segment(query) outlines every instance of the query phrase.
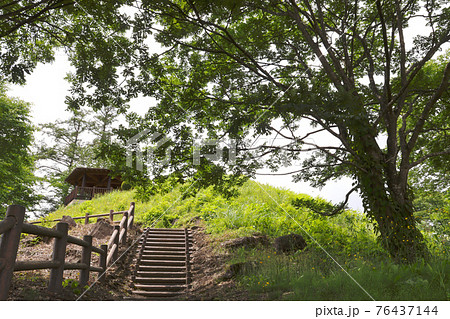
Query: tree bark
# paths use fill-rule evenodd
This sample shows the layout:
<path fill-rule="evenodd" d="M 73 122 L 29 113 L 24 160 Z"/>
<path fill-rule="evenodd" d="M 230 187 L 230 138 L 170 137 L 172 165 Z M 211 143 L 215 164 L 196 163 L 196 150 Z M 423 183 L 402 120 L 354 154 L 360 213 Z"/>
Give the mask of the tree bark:
<path fill-rule="evenodd" d="M 375 148 L 375 141 L 366 136 L 360 138 L 360 142 L 366 155 L 368 156 L 364 156 L 365 163 L 361 163 L 365 168 L 365 173 L 359 173 L 358 179 L 360 184 L 364 207 L 366 212 L 370 219 L 375 223 L 380 242 L 394 260 L 399 263 L 412 263 L 420 258 L 429 258 L 429 253 L 422 234 L 417 227 L 413 213 L 412 196 L 407 192 L 399 194 L 395 189 L 400 185 L 394 185 L 386 182 L 386 165 L 383 161 L 382 153 L 377 146 Z"/>

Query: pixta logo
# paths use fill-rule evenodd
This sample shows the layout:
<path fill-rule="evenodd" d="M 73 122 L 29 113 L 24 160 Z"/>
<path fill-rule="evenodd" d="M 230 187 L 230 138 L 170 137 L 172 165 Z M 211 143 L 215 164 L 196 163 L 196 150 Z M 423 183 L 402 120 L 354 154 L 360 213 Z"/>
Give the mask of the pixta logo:
<path fill-rule="evenodd" d="M 161 133 L 156 132 L 151 134 L 149 129 L 145 129 L 128 140 L 126 144 L 126 165 L 134 168 L 139 171 L 143 171 L 145 165 L 148 170 L 156 164 L 155 155 L 156 150 L 165 146 L 165 157 L 157 161 L 159 165 L 168 165 L 172 157 L 172 147 L 167 145 L 171 141 L 168 137 Z M 227 165 L 234 165 L 236 162 L 236 142 L 232 139 L 228 140 L 208 139 L 197 141 L 194 140 L 189 143 L 193 150 L 192 154 L 192 165 L 200 165 L 202 157 L 213 162 L 218 162 L 223 160 L 224 156 L 224 152 L 227 152 Z M 135 163 L 132 155 L 135 154 Z"/>
<path fill-rule="evenodd" d="M 154 158 L 154 152 L 159 148 L 171 140 L 162 134 L 157 132 L 149 135 L 150 129 L 145 129 L 128 140 L 126 145 L 127 149 L 126 160 L 126 165 L 129 167 L 133 167 L 133 153 L 136 153 L 136 164 L 135 168 L 139 171 L 143 171 L 144 167 L 144 160 L 146 164 L 151 163 Z M 169 146 L 166 150 L 166 154 L 165 158 L 161 162 L 161 164 L 169 164 L 171 157 L 171 149 Z M 144 138 L 148 143 L 152 143 L 156 141 L 156 145 L 152 146 L 150 145 L 146 145 L 146 159 L 144 159 L 142 141 Z"/>

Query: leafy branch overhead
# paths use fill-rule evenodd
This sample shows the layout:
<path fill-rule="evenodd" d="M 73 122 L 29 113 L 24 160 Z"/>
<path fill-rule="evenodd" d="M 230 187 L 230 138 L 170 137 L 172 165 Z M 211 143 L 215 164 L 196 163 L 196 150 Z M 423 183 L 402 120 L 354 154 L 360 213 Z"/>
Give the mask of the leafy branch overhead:
<path fill-rule="evenodd" d="M 363 199 L 366 214 L 372 221 L 383 245 L 397 262 L 410 262 L 429 255 L 413 215 L 413 196 L 409 185 L 411 172 L 422 169 L 431 162 L 436 167 L 445 167 L 449 155 L 447 114 L 449 94 L 450 65 L 447 54 L 437 58 L 441 50 L 450 40 L 450 6 L 447 1 L 387 0 L 326 1 L 234 0 L 169 0 L 133 2 L 124 0 L 103 2 L 78 1 L 78 5 L 55 9 L 53 17 L 32 22 L 1 38 L 1 47 L 17 54 L 1 63 L 2 70 L 11 70 L 21 56 L 30 57 L 28 51 L 18 51 L 20 45 L 29 46 L 28 38 L 16 44 L 10 41 L 19 31 L 32 36 L 34 28 L 53 20 L 61 21 L 59 31 L 54 35 L 47 33 L 38 48 L 49 61 L 52 55 L 49 49 L 53 44 L 67 47 L 70 59 L 77 71 L 68 76 L 72 89 L 66 103 L 73 109 L 91 107 L 97 110 L 107 105 L 125 112 L 129 100 L 138 96 L 151 97 L 157 100 L 144 117 L 128 114 L 129 126 L 118 129 L 118 141 L 125 141 L 144 129 L 170 137 L 172 153 L 168 171 L 175 176 L 219 183 L 224 181 L 214 175 L 229 174 L 254 176 L 261 166 L 275 170 L 301 160 L 301 165 L 292 169 L 295 181 L 306 180 L 319 187 L 330 180 L 349 175 L 355 182 L 344 203 L 352 191 L 359 191 Z M 236 141 L 237 153 L 236 166 L 225 157 L 219 163 L 212 163 L 203 156 L 200 167 L 192 166 L 193 140 L 201 137 L 213 139 L 231 138 Z M 420 34 L 410 41 L 410 27 L 419 23 L 423 24 Z M 124 147 L 118 143 L 109 146 L 117 154 L 124 153 Z M 158 54 L 153 52 L 154 40 L 163 47 Z M 157 178 L 166 179 L 162 168 L 156 168 Z M 32 58 L 28 70 L 40 59 Z M 165 152 L 162 148 L 158 156 L 163 159 Z M 24 1 L 16 5 L 24 7 Z"/>

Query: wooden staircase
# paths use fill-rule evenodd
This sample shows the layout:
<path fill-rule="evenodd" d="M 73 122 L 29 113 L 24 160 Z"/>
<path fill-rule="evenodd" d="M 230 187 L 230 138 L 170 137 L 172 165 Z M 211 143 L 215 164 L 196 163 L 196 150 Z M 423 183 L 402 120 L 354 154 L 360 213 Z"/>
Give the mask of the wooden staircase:
<path fill-rule="evenodd" d="M 179 299 L 190 290 L 191 278 L 191 263 L 190 258 L 192 246 L 192 237 L 188 229 L 173 229 L 147 228 L 139 243 L 138 255 L 137 257 L 135 271 L 132 278 L 134 287 L 132 299 L 157 300 L 170 300 Z"/>

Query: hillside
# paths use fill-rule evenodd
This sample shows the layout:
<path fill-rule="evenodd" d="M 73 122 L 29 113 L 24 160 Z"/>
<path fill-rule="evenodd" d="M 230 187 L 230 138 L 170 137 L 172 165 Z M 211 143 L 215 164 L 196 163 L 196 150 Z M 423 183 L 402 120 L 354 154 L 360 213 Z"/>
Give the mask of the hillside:
<path fill-rule="evenodd" d="M 216 273 L 209 273 L 211 284 L 221 283 L 220 295 L 213 291 L 197 299 L 241 299 L 272 300 L 368 300 L 372 297 L 377 300 L 447 300 L 450 295 L 450 264 L 445 240 L 435 240 L 439 234 L 425 233 L 433 254 L 432 260 L 427 264 L 423 262 L 408 266 L 393 264 L 378 243 L 371 225 L 361 213 L 348 211 L 334 217 L 323 217 L 304 207 L 294 207 L 293 200 L 300 198 L 326 208 L 328 204 L 323 200 L 250 181 L 241 186 L 239 196 L 227 200 L 209 187 L 189 196 L 183 193 L 187 186 L 179 185 L 167 193 L 154 195 L 146 202 L 137 201 L 136 191 L 115 192 L 93 200 L 63 208 L 49 215 L 46 219 L 59 218 L 63 215 L 80 216 L 86 214 L 108 213 L 110 208 L 125 210 L 131 201 L 136 201 L 136 221 L 143 227 L 199 227 L 204 233 L 203 244 L 207 245 L 209 254 L 201 257 L 205 260 L 221 260 L 212 268 Z M 295 233 L 303 236 L 308 245 L 306 249 L 289 254 L 278 254 L 272 244 L 274 237 Z M 236 238 L 255 235 L 268 237 L 268 244 L 254 247 L 244 247 L 232 250 L 224 247 L 223 242 Z M 226 288 L 235 289 L 227 295 Z M 241 293 L 234 297 L 237 288 Z M 360 288 L 349 276 L 359 283 Z"/>

